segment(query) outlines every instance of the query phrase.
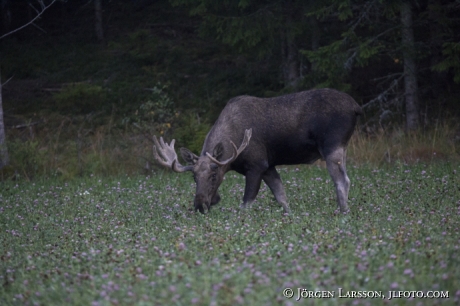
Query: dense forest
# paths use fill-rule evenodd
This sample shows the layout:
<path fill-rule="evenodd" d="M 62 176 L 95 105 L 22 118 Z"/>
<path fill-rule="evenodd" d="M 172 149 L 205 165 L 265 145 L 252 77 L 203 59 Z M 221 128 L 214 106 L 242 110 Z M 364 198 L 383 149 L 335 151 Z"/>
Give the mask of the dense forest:
<path fill-rule="evenodd" d="M 104 135 L 113 134 L 116 129 L 144 135 L 161 134 L 173 137 L 198 152 L 204 136 L 229 98 L 243 94 L 267 97 L 314 88 L 329 87 L 348 92 L 363 107 L 365 114 L 359 129 L 369 134 L 401 127 L 405 132 L 422 131 L 441 122 L 455 122 L 460 115 L 460 1 L 456 0 L 320 0 L 226 0 L 222 1 L 202 0 L 66 0 L 1 0 L 0 65 L 1 69 L 3 113 L 8 145 L 24 153 L 23 162 L 35 149 L 50 153 L 51 134 L 61 134 L 75 142 L 76 168 L 82 173 L 82 152 L 90 146 L 84 139 L 86 135 L 94 136 L 104 127 Z M 23 142 L 29 142 L 29 148 L 23 149 Z M 49 139 L 40 144 L 39 137 Z"/>

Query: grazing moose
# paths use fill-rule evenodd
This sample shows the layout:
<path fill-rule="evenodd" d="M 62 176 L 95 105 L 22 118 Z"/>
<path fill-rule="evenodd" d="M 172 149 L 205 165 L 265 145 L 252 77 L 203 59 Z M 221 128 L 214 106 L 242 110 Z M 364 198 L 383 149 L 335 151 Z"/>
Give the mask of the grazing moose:
<path fill-rule="evenodd" d="M 335 186 L 338 205 L 342 213 L 348 211 L 347 203 L 350 181 L 346 173 L 346 154 L 347 144 L 355 128 L 358 115 L 363 114 L 360 106 L 347 94 L 331 89 L 317 89 L 271 98 L 260 98 L 249 96 L 240 96 L 230 100 L 207 135 L 200 156 L 194 154 L 186 148 L 180 148 L 181 155 L 188 165 L 182 166 L 179 162 L 174 147 L 175 140 L 171 141 L 170 145 L 154 137 L 154 156 L 159 163 L 177 172 L 192 171 L 196 185 L 196 193 L 193 207 L 203 213 L 221 200 L 217 190 L 222 182 L 225 173 L 232 170 L 244 175 L 246 180 L 242 209 L 254 202 L 262 180 L 267 184 L 286 213 L 290 211 L 283 185 L 275 165 L 308 164 L 320 159 L 324 159 Z M 235 143 L 241 144 L 238 149 Z"/>

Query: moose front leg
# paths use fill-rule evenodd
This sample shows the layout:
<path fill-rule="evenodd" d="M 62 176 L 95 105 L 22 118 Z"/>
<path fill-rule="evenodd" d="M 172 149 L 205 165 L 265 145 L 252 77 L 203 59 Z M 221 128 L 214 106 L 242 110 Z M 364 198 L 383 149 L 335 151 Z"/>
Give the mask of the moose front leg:
<path fill-rule="evenodd" d="M 338 205 L 342 213 L 348 212 L 349 210 L 347 203 L 349 190 L 350 186 L 350 181 L 347 175 L 346 170 L 346 149 L 342 148 L 338 148 L 326 156 L 326 163 L 328 171 L 334 183 L 336 191 Z"/>
<path fill-rule="evenodd" d="M 260 173 L 258 172 L 249 172 L 245 174 L 246 178 L 246 182 L 244 194 L 243 198 L 243 202 L 240 207 L 244 209 L 250 207 L 251 205 L 254 201 L 257 195 L 260 188 L 262 177 Z"/>
<path fill-rule="evenodd" d="M 288 204 L 287 199 L 282 182 L 280 176 L 275 167 L 271 167 L 264 173 L 263 178 L 264 181 L 268 186 L 274 195 L 278 203 L 283 207 L 284 211 L 284 212 L 289 214 L 291 212 Z"/>

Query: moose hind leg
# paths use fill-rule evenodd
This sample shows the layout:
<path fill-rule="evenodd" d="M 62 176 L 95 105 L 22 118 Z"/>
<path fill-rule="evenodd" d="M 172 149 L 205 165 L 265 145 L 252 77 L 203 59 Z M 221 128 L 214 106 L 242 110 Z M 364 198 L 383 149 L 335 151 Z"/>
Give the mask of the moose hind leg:
<path fill-rule="evenodd" d="M 262 177 L 264 181 L 268 186 L 274 195 L 277 201 L 283 208 L 285 213 L 289 213 L 291 212 L 288 204 L 287 199 L 283 185 L 280 177 L 275 167 L 271 167 L 264 173 L 263 177 Z"/>
<path fill-rule="evenodd" d="M 347 203 L 349 190 L 350 186 L 350 181 L 347 175 L 346 170 L 346 149 L 341 147 L 336 149 L 326 156 L 326 163 L 328 171 L 333 181 L 336 190 L 338 206 L 339 206 L 341 212 L 348 212 L 348 207 Z"/>

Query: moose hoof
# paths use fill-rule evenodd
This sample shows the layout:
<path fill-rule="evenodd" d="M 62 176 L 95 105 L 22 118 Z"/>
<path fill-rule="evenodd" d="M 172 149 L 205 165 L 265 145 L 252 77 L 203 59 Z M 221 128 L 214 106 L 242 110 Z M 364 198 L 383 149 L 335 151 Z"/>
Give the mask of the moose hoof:
<path fill-rule="evenodd" d="M 243 203 L 240 205 L 240 209 L 245 210 L 249 209 L 253 206 L 251 204 L 253 203 Z"/>
<path fill-rule="evenodd" d="M 341 209 L 339 208 L 335 210 L 333 214 L 335 216 L 341 216 L 345 217 L 346 216 L 350 216 L 351 210 L 347 208 L 348 209 Z"/>

